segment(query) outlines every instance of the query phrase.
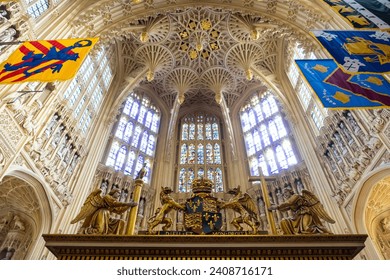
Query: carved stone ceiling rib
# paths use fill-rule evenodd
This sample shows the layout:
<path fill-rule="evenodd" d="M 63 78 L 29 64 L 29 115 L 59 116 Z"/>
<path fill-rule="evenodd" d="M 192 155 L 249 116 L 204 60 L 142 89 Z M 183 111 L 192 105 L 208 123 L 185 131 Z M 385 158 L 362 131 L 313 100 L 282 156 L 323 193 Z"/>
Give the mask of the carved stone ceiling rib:
<path fill-rule="evenodd" d="M 121 62 L 126 76 L 133 76 L 144 68 L 147 72 L 146 78 L 140 84 L 158 94 L 170 108 L 177 100 L 184 106 L 196 103 L 217 104 L 223 97 L 230 108 L 247 89 L 263 82 L 253 76 L 253 70 L 260 71 L 263 76 L 278 80 L 277 73 L 278 65 L 285 59 L 286 51 L 282 49 L 284 40 L 288 42 L 308 42 L 307 30 L 324 21 L 325 17 L 307 1 L 288 0 L 240 1 L 229 0 L 211 1 L 197 1 L 195 5 L 190 1 L 170 0 L 166 1 L 148 0 L 135 4 L 136 1 L 116 0 L 118 1 L 101 1 L 85 11 L 72 24 L 76 27 L 85 27 L 88 36 L 99 36 L 102 43 L 117 41 L 121 43 Z"/>

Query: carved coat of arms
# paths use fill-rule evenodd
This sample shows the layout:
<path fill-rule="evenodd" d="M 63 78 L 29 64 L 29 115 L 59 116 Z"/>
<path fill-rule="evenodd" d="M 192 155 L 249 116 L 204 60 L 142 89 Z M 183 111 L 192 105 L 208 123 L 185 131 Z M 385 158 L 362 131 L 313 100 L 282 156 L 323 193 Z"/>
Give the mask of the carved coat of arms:
<path fill-rule="evenodd" d="M 189 231 L 199 234 L 207 234 L 216 231 L 220 230 L 222 226 L 222 216 L 219 212 L 219 207 L 217 199 L 210 194 L 202 190 L 201 192 L 197 192 L 193 194 L 191 198 L 187 199 L 185 206 L 185 215 L 184 213 L 185 228 Z"/>

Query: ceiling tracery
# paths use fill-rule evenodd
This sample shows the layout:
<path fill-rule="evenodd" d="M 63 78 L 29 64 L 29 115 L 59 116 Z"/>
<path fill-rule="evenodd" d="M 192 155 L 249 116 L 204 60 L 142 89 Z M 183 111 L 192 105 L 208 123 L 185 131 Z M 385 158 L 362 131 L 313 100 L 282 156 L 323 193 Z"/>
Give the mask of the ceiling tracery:
<path fill-rule="evenodd" d="M 109 42 L 121 41 L 121 61 L 124 65 L 124 76 L 134 76 L 134 71 L 145 70 L 147 74 L 141 84 L 154 90 L 171 109 L 176 99 L 183 106 L 201 102 L 217 105 L 223 96 L 229 108 L 249 88 L 253 87 L 256 77 L 253 70 L 263 73 L 263 78 L 268 76 L 277 77 L 277 62 L 286 58 L 283 41 L 292 42 L 299 41 L 312 47 L 312 42 L 308 40 L 308 30 L 325 21 L 326 15 L 322 14 L 307 1 L 284 0 L 244 1 L 213 1 L 203 5 L 199 4 L 195 5 L 184 1 L 142 1 L 136 5 L 130 1 L 99 1 L 84 12 L 72 23 L 76 27 L 84 27 L 89 36 L 99 36 L 102 44 Z M 263 84 L 259 79 L 258 84 Z M 109 10 L 110 16 L 106 15 Z"/>

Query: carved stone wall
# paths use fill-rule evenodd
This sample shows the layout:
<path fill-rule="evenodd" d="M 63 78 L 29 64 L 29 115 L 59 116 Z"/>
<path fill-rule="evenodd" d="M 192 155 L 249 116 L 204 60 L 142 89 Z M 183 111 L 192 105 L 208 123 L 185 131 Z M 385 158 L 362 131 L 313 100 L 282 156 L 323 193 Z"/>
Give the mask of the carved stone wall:
<path fill-rule="evenodd" d="M 367 203 L 365 214 L 365 218 L 367 230 L 376 247 L 377 251 L 379 252 L 383 259 L 390 260 L 390 177 L 387 177 L 376 184 L 373 188 L 368 198 Z"/>
<path fill-rule="evenodd" d="M 333 196 L 339 205 L 342 205 L 364 173 L 370 171 L 371 165 L 378 152 L 384 145 L 385 140 L 381 134 L 385 126 L 389 121 L 389 116 L 388 109 L 367 111 L 365 116 L 348 110 L 331 112 L 329 116 L 325 120 L 325 124 L 321 129 L 320 134 L 317 138 L 317 150 L 322 159 L 328 175 L 333 184 Z M 369 119 L 369 125 L 365 118 Z"/>

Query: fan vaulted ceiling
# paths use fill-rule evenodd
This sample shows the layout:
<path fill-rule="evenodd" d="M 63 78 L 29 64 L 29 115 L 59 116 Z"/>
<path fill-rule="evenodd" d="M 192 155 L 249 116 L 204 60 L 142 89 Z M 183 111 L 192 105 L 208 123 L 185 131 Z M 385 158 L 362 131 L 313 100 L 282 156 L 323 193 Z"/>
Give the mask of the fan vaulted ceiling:
<path fill-rule="evenodd" d="M 158 0 L 136 1 L 97 1 L 83 12 L 72 24 L 76 27 L 84 26 L 89 36 L 100 36 L 102 44 L 118 42 L 124 78 L 133 77 L 141 71 L 146 72 L 141 83 L 144 88 L 149 88 L 155 93 L 172 109 L 176 101 L 183 106 L 199 103 L 215 104 L 224 99 L 230 108 L 240 96 L 249 89 L 259 84 L 278 83 L 280 70 L 285 66 L 288 45 L 292 42 L 307 43 L 311 48 L 308 31 L 324 23 L 324 16 L 307 1 L 280 0 L 256 1 L 251 0 L 243 1 L 210 1 L 202 6 L 200 0 L 191 5 L 190 1 L 162 1 Z"/>

